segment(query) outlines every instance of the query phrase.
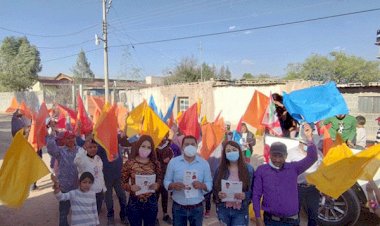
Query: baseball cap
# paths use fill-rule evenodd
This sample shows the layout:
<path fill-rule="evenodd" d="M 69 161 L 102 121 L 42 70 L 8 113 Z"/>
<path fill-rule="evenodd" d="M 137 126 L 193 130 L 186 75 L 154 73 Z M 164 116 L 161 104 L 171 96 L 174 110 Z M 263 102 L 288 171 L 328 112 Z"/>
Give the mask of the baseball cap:
<path fill-rule="evenodd" d="M 272 144 L 270 148 L 270 153 L 278 153 L 283 155 L 287 155 L 287 146 L 283 143 L 279 142 L 276 142 L 272 143 Z"/>
<path fill-rule="evenodd" d="M 74 132 L 73 132 L 69 130 L 65 132 L 64 137 L 65 138 L 71 138 L 75 137 L 75 136 Z"/>

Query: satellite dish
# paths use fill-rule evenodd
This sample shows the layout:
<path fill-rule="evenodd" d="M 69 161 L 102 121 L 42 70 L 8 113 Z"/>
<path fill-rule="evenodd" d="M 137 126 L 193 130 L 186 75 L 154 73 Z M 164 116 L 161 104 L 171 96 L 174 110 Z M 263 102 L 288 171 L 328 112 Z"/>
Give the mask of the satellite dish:
<path fill-rule="evenodd" d="M 99 45 L 99 38 L 97 34 L 95 34 L 95 45 Z"/>

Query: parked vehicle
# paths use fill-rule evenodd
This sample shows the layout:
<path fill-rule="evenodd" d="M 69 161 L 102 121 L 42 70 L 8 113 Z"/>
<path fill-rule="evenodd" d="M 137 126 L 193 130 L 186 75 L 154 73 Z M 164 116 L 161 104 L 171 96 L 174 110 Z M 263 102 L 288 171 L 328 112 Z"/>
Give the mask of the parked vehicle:
<path fill-rule="evenodd" d="M 321 193 L 320 200 L 319 214 L 318 216 L 320 225 L 334 226 L 351 225 L 356 223 L 359 218 L 362 208 L 368 208 L 366 205 L 368 200 L 367 199 L 366 187 L 367 181 L 359 180 L 358 179 L 357 183 L 341 195 L 338 199 L 334 199 L 328 196 Z M 281 142 L 287 144 L 288 154 L 287 162 L 289 158 L 292 159 L 292 155 L 298 154 L 299 141 L 295 139 L 285 138 L 266 135 L 264 138 L 264 145 L 270 145 L 275 142 Z M 374 178 L 374 180 L 379 187 L 380 181 L 380 170 L 378 170 Z M 351 149 L 355 155 L 361 150 Z"/>

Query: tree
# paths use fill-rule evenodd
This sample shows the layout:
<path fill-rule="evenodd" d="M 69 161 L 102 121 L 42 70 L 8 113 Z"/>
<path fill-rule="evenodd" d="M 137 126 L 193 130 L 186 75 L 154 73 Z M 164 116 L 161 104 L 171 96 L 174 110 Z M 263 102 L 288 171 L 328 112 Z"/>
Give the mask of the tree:
<path fill-rule="evenodd" d="M 252 79 L 255 77 L 250 73 L 244 73 L 242 77 L 244 79 Z"/>
<path fill-rule="evenodd" d="M 231 79 L 231 73 L 228 67 L 229 66 L 225 67 L 224 65 L 222 65 L 217 76 L 217 78 L 223 80 L 227 80 Z"/>
<path fill-rule="evenodd" d="M 40 72 L 42 68 L 40 58 L 40 54 L 36 46 L 30 44 L 30 43 L 26 37 L 19 38 L 11 36 L 4 39 L 0 48 L 0 82 L 3 91 L 23 91 L 28 89 L 34 84 L 38 77 L 38 72 Z"/>
<path fill-rule="evenodd" d="M 360 82 L 367 84 L 372 81 L 380 81 L 380 63 L 373 61 L 366 61 L 365 59 L 355 56 L 351 56 L 341 52 L 331 52 L 328 57 L 314 54 L 307 58 L 304 63 L 289 64 L 287 68 L 287 74 L 286 79 L 301 79 L 319 81 L 333 81 L 340 83 Z"/>
<path fill-rule="evenodd" d="M 82 84 L 85 82 L 93 80 L 95 76 L 94 75 L 94 74 L 90 68 L 90 64 L 87 59 L 84 51 L 82 50 L 81 50 L 78 55 L 78 57 L 75 65 L 72 69 L 74 81 L 75 83 Z"/>

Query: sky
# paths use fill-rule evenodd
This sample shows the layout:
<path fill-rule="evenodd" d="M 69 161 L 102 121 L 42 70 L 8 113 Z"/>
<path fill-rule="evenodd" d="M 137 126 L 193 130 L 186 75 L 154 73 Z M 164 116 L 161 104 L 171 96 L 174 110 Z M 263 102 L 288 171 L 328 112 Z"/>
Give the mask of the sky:
<path fill-rule="evenodd" d="M 193 57 L 198 61 L 219 67 L 223 65 L 229 67 L 233 78 L 240 78 L 245 73 L 259 74 L 266 73 L 275 76 L 285 76 L 288 63 L 301 63 L 312 54 L 328 55 L 331 51 L 343 51 L 348 54 L 358 56 L 368 60 L 375 60 L 380 50 L 375 44 L 376 32 L 380 27 L 380 10 L 363 13 L 301 23 L 257 29 L 261 27 L 380 8 L 380 1 L 366 0 L 307 1 L 295 0 L 281 1 L 261 0 L 113 0 L 108 12 L 109 78 L 133 79 L 131 71 L 138 71 L 141 77 L 166 75 L 178 65 L 183 58 Z M 40 53 L 42 67 L 41 76 L 55 76 L 62 72 L 71 76 L 80 49 L 84 50 L 96 77 L 103 78 L 103 56 L 102 41 L 99 46 L 95 46 L 95 34 L 102 35 L 102 0 L 97 0 L 2 0 L 0 10 L 0 41 L 9 36 L 26 36 L 33 45 L 37 46 Z M 200 37 L 163 42 L 145 43 L 200 35 Z M 201 35 L 225 32 L 226 34 L 207 36 Z"/>

